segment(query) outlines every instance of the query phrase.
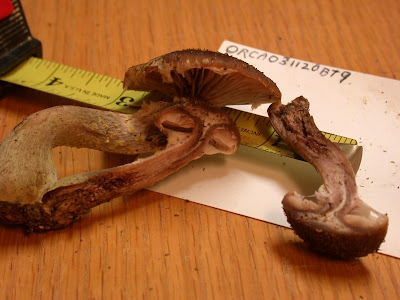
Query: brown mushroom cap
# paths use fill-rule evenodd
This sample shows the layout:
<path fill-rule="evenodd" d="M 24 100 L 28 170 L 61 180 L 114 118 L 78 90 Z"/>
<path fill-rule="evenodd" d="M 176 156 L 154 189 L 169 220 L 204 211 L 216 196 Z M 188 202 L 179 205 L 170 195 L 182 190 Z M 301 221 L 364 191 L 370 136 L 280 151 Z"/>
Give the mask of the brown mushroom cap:
<path fill-rule="evenodd" d="M 180 98 L 195 99 L 199 101 L 205 101 L 209 106 L 222 107 L 226 105 L 249 104 L 256 106 L 263 103 L 280 102 L 281 93 L 275 83 L 254 67 L 238 59 L 226 54 L 204 50 L 182 50 L 163 55 L 153 59 L 146 63 L 129 68 L 125 75 L 124 84 L 125 89 L 152 91 L 158 91 L 172 98 L 176 97 Z"/>

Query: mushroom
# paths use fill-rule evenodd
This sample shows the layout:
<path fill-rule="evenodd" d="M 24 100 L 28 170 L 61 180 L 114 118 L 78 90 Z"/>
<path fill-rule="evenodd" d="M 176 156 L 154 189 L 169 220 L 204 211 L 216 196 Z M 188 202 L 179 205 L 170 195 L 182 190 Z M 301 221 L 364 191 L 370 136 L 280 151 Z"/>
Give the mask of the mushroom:
<path fill-rule="evenodd" d="M 155 183 L 205 154 L 234 154 L 240 143 L 240 136 L 235 124 L 219 107 L 229 104 L 250 103 L 257 105 L 266 102 L 280 101 L 280 92 L 274 83 L 253 67 L 235 58 L 223 54 L 198 50 L 184 50 L 164 55 L 145 64 L 130 68 L 125 75 L 124 84 L 125 89 L 149 90 L 162 95 L 161 100 L 144 103 L 138 112 L 131 115 L 74 106 L 58 106 L 40 111 L 26 118 L 7 135 L 0 145 L 0 220 L 7 223 L 25 225 L 30 231 L 41 231 L 65 227 L 94 207 L 121 195 L 134 193 Z M 52 148 L 61 145 L 89 148 L 115 153 L 138 155 L 138 159 L 128 164 L 99 171 L 73 175 L 58 179 L 50 154 Z"/>
<path fill-rule="evenodd" d="M 351 164 L 342 151 L 326 138 L 318 129 L 309 113 L 309 101 L 303 97 L 299 97 L 286 105 L 274 102 L 268 109 L 271 123 L 278 134 L 288 144 L 305 160 L 312 164 L 322 176 L 324 183 L 312 196 L 302 196 L 295 192 L 288 192 L 282 200 L 283 208 L 288 220 L 295 232 L 313 249 L 331 256 L 346 259 L 364 256 L 377 250 L 386 236 L 388 225 L 388 218 L 386 214 L 379 213 L 361 200 L 358 195 L 355 177 Z"/>
<path fill-rule="evenodd" d="M 263 103 L 280 102 L 281 94 L 275 83 L 258 70 L 245 62 L 225 54 L 204 50 L 184 50 L 170 53 L 151 60 L 147 63 L 131 67 L 125 74 L 124 85 L 125 89 L 152 91 L 158 91 L 172 99 L 176 98 L 180 100 L 184 98 L 207 103 L 207 105 L 217 107 L 239 104 L 251 104 L 255 107 Z"/>

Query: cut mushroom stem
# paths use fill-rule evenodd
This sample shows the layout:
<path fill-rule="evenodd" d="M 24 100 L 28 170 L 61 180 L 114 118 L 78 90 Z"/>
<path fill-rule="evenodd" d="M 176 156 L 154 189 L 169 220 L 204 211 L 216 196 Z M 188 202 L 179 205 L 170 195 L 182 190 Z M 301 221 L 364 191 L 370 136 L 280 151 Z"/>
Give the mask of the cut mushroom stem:
<path fill-rule="evenodd" d="M 378 250 L 386 235 L 388 224 L 388 218 L 386 214 L 379 213 L 361 200 L 358 195 L 355 177 L 351 164 L 340 149 L 322 135 L 309 113 L 309 102 L 303 97 L 298 97 L 286 106 L 276 102 L 270 106 L 268 111 L 271 122 L 274 128 L 284 141 L 288 144 L 305 160 L 312 164 L 322 176 L 324 183 L 315 193 L 313 197 L 306 197 L 293 192 L 286 194 L 282 202 L 284 211 L 291 226 L 298 235 L 314 249 L 328 255 L 345 259 L 364 256 Z"/>
<path fill-rule="evenodd" d="M 80 107 L 66 106 L 55 107 L 41 111 L 28 117 L 9 133 L 0 145 L 0 220 L 13 224 L 25 224 L 30 230 L 39 231 L 60 228 L 66 226 L 95 206 L 121 195 L 133 193 L 151 185 L 205 154 L 234 154 L 240 143 L 240 136 L 235 124 L 219 107 L 231 104 L 255 104 L 280 101 L 280 91 L 272 81 L 255 68 L 237 59 L 224 54 L 198 50 L 183 50 L 164 55 L 144 64 L 130 68 L 125 76 L 124 88 L 152 91 L 152 102 L 144 103 L 137 113 L 129 115 Z M 139 159 L 129 164 L 94 172 L 73 175 L 58 179 L 51 157 L 51 148 L 64 145 L 74 147 L 87 148 L 116 153 L 138 155 Z M 159 95 L 160 99 L 155 102 L 154 96 Z"/>
<path fill-rule="evenodd" d="M 139 129 L 156 127 L 159 131 L 158 135 L 169 142 L 151 156 L 125 165 L 96 172 L 74 175 L 57 180 L 49 153 L 54 145 L 71 145 L 67 131 L 52 127 L 61 125 L 48 116 L 61 109 L 64 116 L 68 115 L 75 125 L 69 128 L 81 129 L 82 134 L 86 136 L 87 118 L 79 120 L 81 109 L 74 107 L 57 107 L 42 111 L 26 119 L 7 139 L 13 141 L 13 145 L 22 151 L 1 165 L 2 178 L 0 189 L 3 197 L 14 200 L 0 203 L 1 218 L 9 223 L 18 224 L 25 224 L 32 230 L 36 231 L 60 228 L 66 226 L 93 207 L 123 194 L 132 193 L 149 186 L 166 177 L 191 161 L 200 157 L 204 154 L 224 153 L 231 154 L 235 152 L 240 142 L 240 136 L 233 122 L 221 112 L 205 107 L 186 104 L 165 107 L 160 110 L 149 109 L 155 113 L 152 118 L 148 116 L 140 121 L 149 120 L 153 122 L 139 125 Z M 106 112 L 85 108 L 85 114 L 97 116 L 96 120 L 103 120 L 107 119 L 113 130 L 124 131 L 126 116 L 121 114 Z M 128 154 L 148 151 L 149 147 L 132 141 L 136 133 L 132 134 L 131 139 L 114 141 L 111 151 Z M 103 136 L 96 126 L 90 126 L 90 135 L 97 138 L 101 145 L 95 144 L 93 148 L 109 151 L 108 141 L 100 141 L 110 135 Z M 41 143 L 34 144 L 35 148 L 23 146 L 27 138 L 40 128 Z M 22 163 L 29 166 L 23 177 L 17 177 L 21 174 L 19 169 L 8 168 Z M 3 143 L 0 149 L 1 159 L 6 153 L 11 155 L 15 152 L 4 153 L 4 146 L 9 143 Z M 38 120 L 42 120 L 42 126 L 38 128 L 31 124 Z M 85 145 L 93 146 L 93 141 L 86 141 Z M 136 134 L 145 134 L 150 131 L 143 130 Z M 81 136 L 79 140 L 79 146 L 85 138 Z M 38 158 L 31 164 L 31 156 Z M 223 141 L 219 138 L 222 134 L 226 137 Z M 150 105 L 159 108 L 158 103 Z M 42 154 L 37 156 L 34 152 Z M 215 143 L 216 138 L 220 143 Z"/>
<path fill-rule="evenodd" d="M 153 122 L 154 114 L 167 104 L 159 102 L 150 106 L 146 106 L 140 111 L 133 115 L 128 115 L 80 107 L 68 106 L 58 106 L 41 111 L 30 116 L 24 120 L 10 133 L 6 137 L 0 145 L 0 186 L 1 196 L 9 202 L 23 204 L 31 204 L 41 199 L 46 192 L 56 183 L 57 179 L 56 171 L 53 165 L 50 150 L 58 146 L 84 147 L 109 152 L 125 154 L 137 154 L 151 152 L 166 147 L 166 136 L 157 129 Z"/>

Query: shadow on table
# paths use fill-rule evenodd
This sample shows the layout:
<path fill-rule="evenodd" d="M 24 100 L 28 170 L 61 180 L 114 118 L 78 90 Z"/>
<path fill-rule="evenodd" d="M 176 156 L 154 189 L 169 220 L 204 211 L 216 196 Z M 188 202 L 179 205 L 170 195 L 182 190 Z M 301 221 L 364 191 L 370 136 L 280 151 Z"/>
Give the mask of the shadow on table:
<path fill-rule="evenodd" d="M 325 255 L 313 251 L 302 241 L 296 237 L 295 239 L 287 241 L 282 241 L 274 243 L 271 247 L 272 251 L 282 262 L 286 267 L 295 273 L 299 272 L 310 275 L 314 278 L 319 278 L 319 280 L 331 280 L 338 283 L 343 281 L 346 285 L 350 280 L 355 278 L 369 280 L 371 277 L 370 271 L 368 270 L 363 262 L 363 258 L 344 260 L 323 256 Z"/>

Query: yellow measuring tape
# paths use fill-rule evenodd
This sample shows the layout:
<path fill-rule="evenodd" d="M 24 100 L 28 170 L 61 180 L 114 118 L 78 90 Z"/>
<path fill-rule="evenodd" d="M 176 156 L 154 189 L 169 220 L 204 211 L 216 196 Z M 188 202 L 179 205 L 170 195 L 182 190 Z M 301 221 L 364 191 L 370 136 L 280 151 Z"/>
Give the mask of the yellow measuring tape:
<path fill-rule="evenodd" d="M 34 89 L 71 99 L 94 106 L 124 113 L 132 113 L 136 111 L 142 100 L 149 93 L 141 91 L 123 90 L 122 81 L 118 79 L 48 61 L 34 57 L 30 57 L 10 72 L 0 77 L 0 80 Z M 297 155 L 284 143 L 281 140 L 269 122 L 269 118 L 230 108 L 223 108 L 235 122 L 240 132 L 243 145 L 293 158 Z M 356 145 L 357 141 L 353 139 L 340 136 L 334 134 L 324 133 L 327 138 L 333 142 L 345 144 Z"/>
<path fill-rule="evenodd" d="M 95 106 L 124 113 L 131 113 L 136 112 L 138 103 L 147 93 L 139 91 L 123 91 L 121 80 L 110 77 L 48 61 L 35 57 L 31 57 L 20 64 L 10 72 L 0 77 L 0 80 L 53 94 Z"/>

